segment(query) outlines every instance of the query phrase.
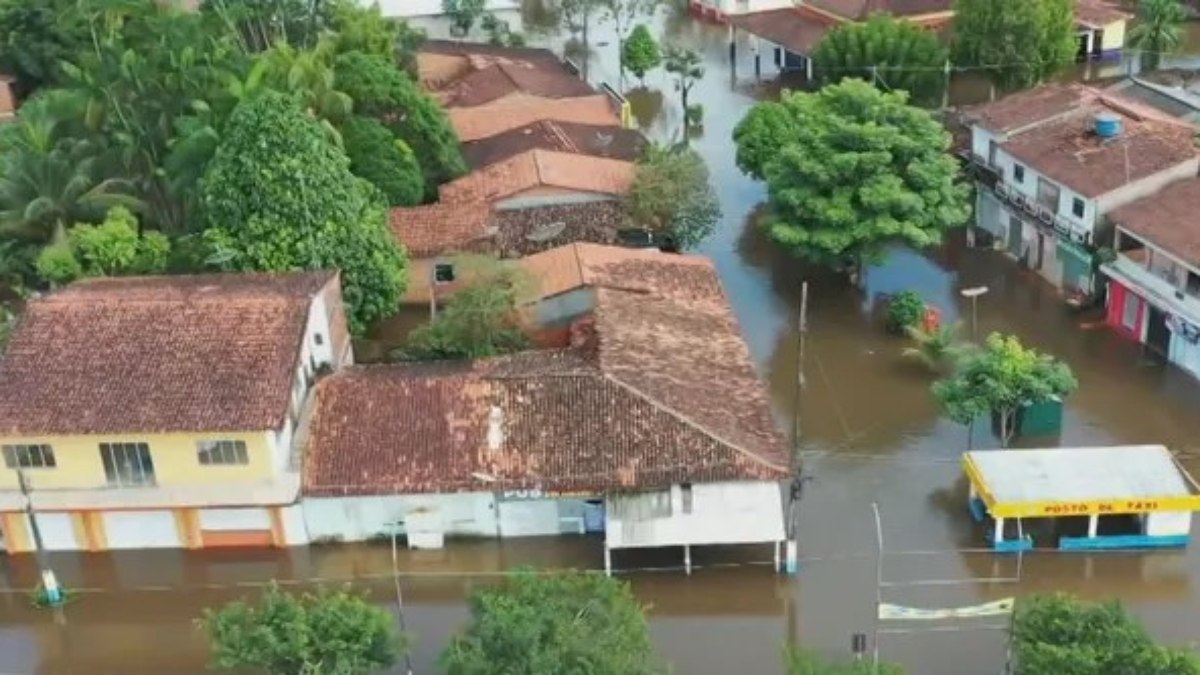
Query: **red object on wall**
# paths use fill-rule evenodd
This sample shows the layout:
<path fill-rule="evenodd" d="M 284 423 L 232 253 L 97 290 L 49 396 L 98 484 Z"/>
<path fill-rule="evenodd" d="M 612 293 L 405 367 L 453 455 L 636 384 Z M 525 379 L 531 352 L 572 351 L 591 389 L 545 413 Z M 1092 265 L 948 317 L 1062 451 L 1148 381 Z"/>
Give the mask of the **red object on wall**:
<path fill-rule="evenodd" d="M 927 333 L 932 333 L 939 329 L 941 324 L 941 315 L 938 309 L 931 307 L 927 307 L 922 318 L 922 328 Z"/>
<path fill-rule="evenodd" d="M 1109 280 L 1109 300 L 1106 321 L 1111 328 L 1120 335 L 1141 342 L 1142 326 L 1146 313 L 1144 299 L 1115 280 Z M 1123 320 L 1126 306 L 1130 302 L 1138 303 L 1137 314 L 1132 328 L 1125 325 Z"/>

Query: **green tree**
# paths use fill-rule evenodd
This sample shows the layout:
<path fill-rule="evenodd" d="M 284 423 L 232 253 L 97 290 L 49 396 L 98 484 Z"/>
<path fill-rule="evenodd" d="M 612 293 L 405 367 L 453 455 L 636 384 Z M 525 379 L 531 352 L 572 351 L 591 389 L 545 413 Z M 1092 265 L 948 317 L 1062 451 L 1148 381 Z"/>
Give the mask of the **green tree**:
<path fill-rule="evenodd" d="M 368 181 L 381 191 L 391 206 L 408 206 L 420 204 L 424 189 L 424 183 L 420 168 L 412 151 L 403 141 L 395 138 L 391 131 L 374 119 L 355 116 L 346 120 L 341 129 L 345 151 L 350 160 L 350 170 L 355 175 Z"/>
<path fill-rule="evenodd" d="M 454 34 L 460 37 L 468 36 L 475 23 L 484 15 L 487 0 L 442 0 L 442 12 L 450 20 Z"/>
<path fill-rule="evenodd" d="M 327 37 L 335 54 L 358 51 L 393 60 L 407 69 L 411 67 L 415 69 L 415 54 L 425 38 L 424 32 L 409 26 L 405 21 L 384 17 L 377 1 L 368 7 L 360 5 L 356 0 L 338 0 L 330 7 L 331 30 Z"/>
<path fill-rule="evenodd" d="M 659 66 L 662 61 L 662 56 L 658 45 L 646 24 L 638 24 L 633 30 L 628 39 L 623 46 L 621 57 L 622 68 L 631 71 L 644 86 L 644 78 L 647 72 Z"/>
<path fill-rule="evenodd" d="M 1062 593 L 1022 600 L 1018 605 L 1013 634 L 1016 659 L 1016 675 L 1200 675 L 1200 663 L 1195 654 L 1186 650 L 1166 648 L 1155 644 L 1142 626 L 1117 603 L 1093 604 L 1081 602 Z"/>
<path fill-rule="evenodd" d="M 778 153 L 780 149 L 800 136 L 802 127 L 796 115 L 788 106 L 781 102 L 767 101 L 753 106 L 734 129 L 733 137 L 736 147 L 736 164 L 742 172 L 758 180 L 766 180 L 765 167 Z M 788 100 L 790 93 L 785 90 L 783 94 L 783 101 Z"/>
<path fill-rule="evenodd" d="M 289 594 L 272 583 L 256 604 L 236 600 L 218 609 L 206 609 L 199 623 L 209 637 L 214 665 L 223 669 L 252 668 L 270 675 L 366 675 L 391 666 L 407 649 L 407 637 L 396 633 L 394 619 L 389 612 L 368 602 L 365 598 L 346 589 L 335 591 L 323 588 L 311 593 Z"/>
<path fill-rule="evenodd" d="M 605 17 L 612 23 L 617 40 L 617 50 L 619 62 L 619 84 L 623 87 L 626 68 L 633 70 L 637 75 L 637 70 L 627 64 L 628 52 L 626 41 L 632 37 L 629 33 L 631 26 L 640 18 L 652 16 L 659 5 L 659 0 L 601 0 Z M 639 79 L 643 77 L 645 72 L 657 66 L 660 59 L 657 46 L 647 29 L 645 36 L 654 47 L 653 53 L 656 55 L 653 63 L 642 69 Z M 639 57 L 645 60 L 648 56 L 644 43 L 640 48 L 643 52 Z"/>
<path fill-rule="evenodd" d="M 1141 50 L 1143 68 L 1150 70 L 1157 68 L 1161 60 L 1162 55 L 1176 51 L 1182 43 L 1183 31 L 1183 24 L 1187 17 L 1187 12 L 1183 4 L 1178 0 L 1141 0 L 1138 9 L 1138 21 L 1129 32 L 1127 38 L 1128 44 Z"/>
<path fill-rule="evenodd" d="M 668 45 L 664 53 L 664 68 L 674 79 L 675 89 L 680 92 L 684 123 L 683 142 L 687 142 L 688 121 L 693 115 L 689 106 L 689 95 L 692 89 L 704 73 L 703 63 L 699 54 L 694 50 Z"/>
<path fill-rule="evenodd" d="M 238 99 L 245 99 L 268 89 L 296 96 L 311 113 L 334 124 L 351 113 L 353 105 L 352 97 L 338 89 L 335 83 L 335 72 L 330 64 L 327 49 L 298 50 L 286 44 L 277 44 L 258 55 L 244 82 L 233 88 Z"/>
<path fill-rule="evenodd" d="M 82 277 L 115 276 L 164 273 L 166 269 L 171 247 L 168 238 L 160 232 L 148 231 L 139 236 L 137 219 L 128 209 L 118 206 L 109 211 L 103 222 L 97 225 L 77 224 L 68 231 L 65 241 L 58 242 L 44 249 L 37 262 L 38 270 L 47 281 L 61 285 Z"/>
<path fill-rule="evenodd" d="M 352 52 L 336 57 L 335 72 L 338 89 L 345 92 L 353 99 L 356 114 L 375 118 L 384 124 L 411 148 L 425 178 L 425 194 L 427 198 L 436 198 L 437 186 L 467 172 L 458 138 L 444 110 L 431 98 L 423 92 L 409 76 L 387 60 L 360 52 Z"/>
<path fill-rule="evenodd" d="M 405 286 L 406 257 L 388 230 L 385 211 L 376 189 L 350 172 L 348 158 L 329 140 L 318 122 L 303 112 L 295 100 L 277 92 L 268 92 L 239 104 L 203 180 L 201 199 L 209 229 L 205 233 L 206 242 L 228 261 L 228 268 L 242 270 L 340 269 L 352 332 L 360 335 L 371 322 L 395 312 Z"/>
<path fill-rule="evenodd" d="M 635 175 L 627 200 L 629 214 L 633 222 L 672 241 L 679 248 L 692 249 L 711 233 L 720 213 L 719 203 L 712 188 L 708 169 L 703 159 L 696 151 L 682 146 L 673 148 L 650 146 L 635 166 Z"/>
<path fill-rule="evenodd" d="M 654 658 L 644 613 L 626 584 L 602 575 L 574 573 L 539 576 L 524 571 L 511 576 L 502 588 L 478 590 L 470 600 L 471 621 L 464 633 L 454 638 L 441 656 L 440 671 L 446 675 L 491 675 L 495 673 L 521 673 L 525 675 L 650 675 L 663 672 Z"/>
<path fill-rule="evenodd" d="M 834 662 L 825 660 L 810 652 L 798 649 L 787 649 L 785 653 L 785 667 L 787 675 L 904 675 L 904 671 L 898 666 L 887 664 L 881 664 L 877 666 L 865 661 L 844 662 Z"/>
<path fill-rule="evenodd" d="M 1010 0 L 1000 3 L 989 0 L 955 0 L 952 54 L 956 64 L 963 67 L 984 68 L 994 86 L 1007 90 L 1025 88 L 1046 80 L 1073 61 L 1078 47 L 1074 20 L 1075 0 Z"/>
<path fill-rule="evenodd" d="M 780 104 L 767 104 L 769 112 L 751 112 L 735 132 L 740 166 L 766 178 L 771 213 L 767 221 L 771 238 L 799 255 L 822 262 L 859 269 L 864 260 L 879 260 L 887 242 L 901 241 L 920 248 L 938 243 L 944 231 L 965 222 L 969 213 L 966 188 L 957 183 L 958 163 L 948 152 L 951 137 L 927 111 L 908 105 L 905 92 L 882 92 L 864 81 L 852 79 L 828 86 L 815 93 L 787 92 Z M 782 121 L 778 105 L 792 117 L 792 122 Z"/>
<path fill-rule="evenodd" d="M 1017 414 L 1023 406 L 1065 397 L 1077 388 L 1078 384 L 1069 366 L 1031 348 L 1024 347 L 1016 337 L 993 333 L 986 340 L 982 348 L 970 351 L 960 361 L 952 374 L 934 383 L 931 391 L 951 419 L 961 424 L 972 424 L 979 416 L 993 415 L 998 419 L 1002 444 L 1005 448 L 1015 434 Z"/>
<path fill-rule="evenodd" d="M 313 48 L 324 30 L 332 24 L 332 8 L 341 3 L 318 0 L 203 0 L 200 5 L 200 12 L 216 16 L 220 23 L 231 28 L 245 52 L 252 53 L 266 50 L 277 44 L 289 44 L 301 49 Z"/>
<path fill-rule="evenodd" d="M 87 27 L 80 19 L 80 15 L 72 10 L 73 3 L 66 0 L 3 0 L 0 4 L 0 70 L 17 78 L 21 93 L 28 93 L 38 88 L 61 81 L 60 63 L 74 58 L 87 36 Z"/>
<path fill-rule="evenodd" d="M 62 239 L 69 224 L 100 219 L 110 207 L 121 205 L 137 209 L 142 204 L 129 193 L 134 189 L 130 182 L 115 178 L 104 178 L 100 169 L 102 150 L 95 142 L 79 135 L 81 131 L 71 123 L 81 104 L 80 98 L 64 91 L 46 91 L 27 102 L 19 111 L 16 122 L 5 127 L 0 138 L 0 232 L 36 243 L 47 243 L 54 239 Z"/>
<path fill-rule="evenodd" d="M 850 22 L 841 24 L 823 37 L 812 54 L 814 72 L 823 83 L 837 82 L 847 77 L 856 77 L 876 83 L 886 90 L 904 90 L 909 92 L 912 99 L 926 105 L 940 103 L 947 77 L 944 71 L 949 52 L 937 34 L 910 21 L 884 14 L 874 14 L 865 22 Z"/>
<path fill-rule="evenodd" d="M 914 346 L 905 349 L 902 353 L 905 357 L 917 361 L 933 372 L 940 373 L 952 367 L 969 352 L 970 347 L 959 340 L 960 324 L 942 324 L 929 330 L 919 325 L 906 326 L 905 331 L 914 342 Z"/>
<path fill-rule="evenodd" d="M 447 305 L 430 323 L 417 328 L 409 336 L 406 345 L 392 355 L 395 360 L 414 361 L 481 358 L 519 351 L 529 346 L 529 340 L 519 324 L 517 312 L 519 305 L 528 297 L 530 281 L 510 266 L 485 257 L 461 257 L 453 263 L 456 276 L 463 280 L 463 286 L 455 291 Z"/>

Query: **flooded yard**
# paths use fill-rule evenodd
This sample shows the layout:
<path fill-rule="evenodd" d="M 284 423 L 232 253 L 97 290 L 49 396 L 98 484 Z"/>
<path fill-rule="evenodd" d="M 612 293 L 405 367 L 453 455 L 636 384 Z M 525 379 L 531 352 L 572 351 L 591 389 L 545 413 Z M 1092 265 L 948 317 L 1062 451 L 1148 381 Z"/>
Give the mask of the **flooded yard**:
<path fill-rule="evenodd" d="M 1041 444 L 1164 443 L 1194 472 L 1200 473 L 1200 385 L 1112 334 L 1094 316 L 1073 312 L 1047 284 L 994 252 L 967 249 L 957 235 L 933 252 L 895 248 L 883 264 L 868 270 L 861 288 L 788 257 L 766 240 L 754 222 L 765 190 L 734 167 L 731 129 L 757 98 L 776 95 L 778 84 L 755 84 L 747 49 L 742 49 L 736 82 L 730 74 L 726 31 L 673 13 L 662 19 L 663 34 L 703 52 L 707 73 L 691 96 L 706 107 L 704 132 L 691 141 L 709 163 L 724 212 L 716 231 L 699 250 L 714 260 L 769 389 L 782 428 L 790 428 L 796 407 L 800 286 L 809 282 L 810 300 L 799 423 L 807 472 L 815 478 L 804 495 L 799 536 L 802 569 L 793 579 L 771 573 L 771 551 L 754 548 L 696 552 L 699 571 L 687 578 L 675 550 L 621 555 L 615 562 L 649 608 L 654 642 L 677 674 L 779 674 L 781 646 L 790 639 L 831 654 L 848 654 L 852 633 L 872 631 L 876 547 L 871 502 L 880 505 L 885 546 L 884 577 L 890 583 L 943 580 L 954 584 L 889 587 L 886 600 L 936 607 L 1033 592 L 1063 590 L 1093 598 L 1120 598 L 1163 640 L 1187 644 L 1199 639 L 1200 599 L 1191 581 L 1200 577 L 1200 546 L 1186 552 L 1081 554 L 1041 551 L 1023 558 L 1019 584 L 995 582 L 1017 576 L 1017 562 L 982 549 L 982 535 L 969 518 L 959 458 L 967 443 L 966 430 L 941 416 L 928 391 L 933 376 L 899 356 L 905 341 L 884 334 L 877 316 L 878 299 L 895 291 L 914 289 L 970 334 L 970 308 L 958 290 L 981 285 L 990 289 L 978 302 L 978 332 L 1004 331 L 1069 363 L 1081 386 L 1068 400 L 1062 434 Z M 387 544 L 259 552 L 156 552 L 56 555 L 53 562 L 66 586 L 80 590 L 61 616 L 31 607 L 26 589 L 36 582 L 32 557 L 0 558 L 0 673 L 152 674 L 205 672 L 207 648 L 193 621 L 203 608 L 250 594 L 267 579 L 354 581 L 381 604 L 396 609 Z M 416 637 L 415 672 L 432 673 L 437 653 L 466 616 L 465 595 L 513 566 L 601 568 L 601 542 L 591 538 L 524 540 L 451 542 L 445 551 L 404 552 L 401 559 L 404 617 Z M 881 654 L 920 675 L 993 675 L 1003 666 L 1004 634 L 986 631 L 885 637 Z M 649 135 L 666 140 L 677 132 L 681 115 L 677 95 L 657 72 L 647 78 L 648 88 L 631 94 L 637 116 Z M 615 81 L 615 43 L 603 24 L 593 30 L 593 80 Z M 397 319 L 392 329 L 405 334 L 422 316 L 418 311 Z M 975 448 L 995 445 L 985 429 L 976 429 Z M 557 47 L 563 38 L 540 33 L 532 39 Z"/>

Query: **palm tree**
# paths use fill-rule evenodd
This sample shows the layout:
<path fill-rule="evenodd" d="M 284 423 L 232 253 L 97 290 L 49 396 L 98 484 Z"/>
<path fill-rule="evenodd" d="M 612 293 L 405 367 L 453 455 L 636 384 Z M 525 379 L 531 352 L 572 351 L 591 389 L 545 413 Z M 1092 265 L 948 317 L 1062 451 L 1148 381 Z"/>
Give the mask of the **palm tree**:
<path fill-rule="evenodd" d="M 34 242 L 45 243 L 61 238 L 71 223 L 98 219 L 112 206 L 123 205 L 136 212 L 143 204 L 130 194 L 134 186 L 121 178 L 102 178 L 100 170 L 100 149 L 89 140 L 74 135 L 69 128 L 72 119 L 63 115 L 66 98 L 53 95 L 35 98 L 22 107 L 16 124 L 6 130 L 0 146 L 0 232 Z"/>
<path fill-rule="evenodd" d="M 944 324 L 930 330 L 917 326 L 910 326 L 905 329 L 911 339 L 915 342 L 915 346 L 907 348 L 902 352 L 904 356 L 918 361 L 934 372 L 943 372 L 953 367 L 971 347 L 959 341 L 958 336 L 960 325 L 956 324 Z"/>
<path fill-rule="evenodd" d="M 1128 33 L 1128 43 L 1142 51 L 1142 64 L 1144 69 L 1151 70 L 1157 67 L 1163 54 L 1173 52 L 1181 45 L 1183 32 L 1182 25 L 1188 16 L 1180 0 L 1141 0 L 1138 15 L 1138 23 Z"/>

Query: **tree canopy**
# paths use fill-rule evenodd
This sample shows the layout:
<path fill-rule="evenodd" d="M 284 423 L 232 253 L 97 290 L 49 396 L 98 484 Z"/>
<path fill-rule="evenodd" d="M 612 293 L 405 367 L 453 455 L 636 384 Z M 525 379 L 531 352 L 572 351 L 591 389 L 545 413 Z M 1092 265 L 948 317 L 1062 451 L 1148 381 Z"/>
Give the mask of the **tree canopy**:
<path fill-rule="evenodd" d="M 994 415 L 999 417 L 1002 443 L 1006 446 L 1015 431 L 1015 417 L 1022 406 L 1064 397 L 1075 390 L 1078 384 L 1069 366 L 1032 348 L 1024 347 L 1016 337 L 992 333 L 981 348 L 964 353 L 954 373 L 934 383 L 932 392 L 951 419 L 961 424 L 969 424 L 981 416 Z"/>
<path fill-rule="evenodd" d="M 303 112 L 295 99 L 275 92 L 268 92 L 238 105 L 201 185 L 202 204 L 209 227 L 204 238 L 219 254 L 227 257 L 227 267 L 240 270 L 340 269 L 352 332 L 362 333 L 370 322 L 395 312 L 405 286 L 406 257 L 388 230 L 384 208 L 375 189 L 349 171 L 349 160 L 328 138 L 317 121 Z"/>
<path fill-rule="evenodd" d="M 1163 55 L 1175 51 L 1180 47 L 1183 36 L 1183 24 L 1187 19 L 1187 10 L 1179 0 L 1142 0 L 1138 6 L 1138 21 L 1130 30 L 1127 36 L 1128 43 L 1143 52 L 1143 67 L 1150 69 L 1156 68 Z"/>
<path fill-rule="evenodd" d="M 446 675 L 492 675 L 496 673 L 520 673 L 524 675 L 651 675 L 663 672 L 653 654 L 645 616 L 626 583 L 601 575 L 572 573 L 537 576 L 527 571 L 512 575 L 502 587 L 477 591 L 470 600 L 471 620 L 464 633 L 454 638 L 441 656 L 440 671 Z"/>
<path fill-rule="evenodd" d="M 350 160 L 350 171 L 378 188 L 391 206 L 408 206 L 420 204 L 424 191 L 424 179 L 414 154 L 407 144 L 395 137 L 390 130 L 374 119 L 354 116 L 345 121 L 341 128 L 344 149 Z"/>
<path fill-rule="evenodd" d="M 1003 90 L 1012 90 L 1031 86 L 1046 80 L 1073 61 L 1078 47 L 1075 24 L 1075 0 L 1010 0 L 1000 3 L 989 0 L 955 0 L 954 37 L 952 52 L 955 65 L 980 69 L 988 75 L 994 85 Z"/>
<path fill-rule="evenodd" d="M 848 77 L 857 77 L 881 85 L 883 89 L 908 91 L 912 99 L 925 105 L 939 103 L 948 78 L 944 70 L 948 57 L 948 50 L 937 34 L 910 21 L 885 14 L 874 14 L 865 22 L 849 22 L 840 24 L 823 37 L 812 54 L 814 73 L 822 82 L 833 83 Z"/>
<path fill-rule="evenodd" d="M 1200 658 L 1188 650 L 1163 647 L 1155 644 L 1142 626 L 1117 603 L 1091 604 L 1060 594 L 1020 600 L 1014 623 L 1014 639 L 1017 675 L 1200 675 Z"/>
<path fill-rule="evenodd" d="M 634 223 L 673 242 L 676 247 L 686 249 L 694 248 L 711 233 L 720 214 L 720 207 L 712 187 L 708 169 L 702 157 L 694 150 L 684 147 L 650 146 L 635 166 L 635 175 L 627 200 L 630 217 Z"/>
<path fill-rule="evenodd" d="M 88 37 L 87 28 L 80 13 L 73 11 L 74 2 L 67 0 L 1 0 L 0 5 L 0 70 L 17 78 L 19 95 L 40 87 L 56 83 L 62 78 L 61 63 L 73 60 Z"/>
<path fill-rule="evenodd" d="M 295 594 L 284 592 L 272 583 L 256 604 L 236 600 L 218 609 L 206 609 L 199 622 L 209 637 L 214 665 L 224 669 L 254 668 L 269 675 L 366 675 L 391 666 L 407 649 L 407 638 L 396 631 L 394 619 L 389 612 L 346 590 L 319 589 L 312 593 Z"/>
<path fill-rule="evenodd" d="M 643 84 L 646 73 L 660 65 L 662 61 L 662 56 L 659 46 L 646 24 L 637 24 L 623 45 L 621 57 L 622 67 L 633 73 Z"/>
<path fill-rule="evenodd" d="M 774 240 L 802 256 L 829 264 L 857 266 L 864 260 L 878 259 L 887 242 L 900 241 L 921 248 L 938 243 L 944 230 L 964 224 L 969 214 L 966 187 L 957 182 L 959 167 L 948 150 L 951 137 L 927 111 L 908 105 L 905 92 L 882 92 L 862 80 L 848 79 L 814 93 L 786 92 L 779 103 L 759 103 L 734 130 L 739 166 L 749 175 L 765 177 L 769 198 L 768 232 Z"/>

